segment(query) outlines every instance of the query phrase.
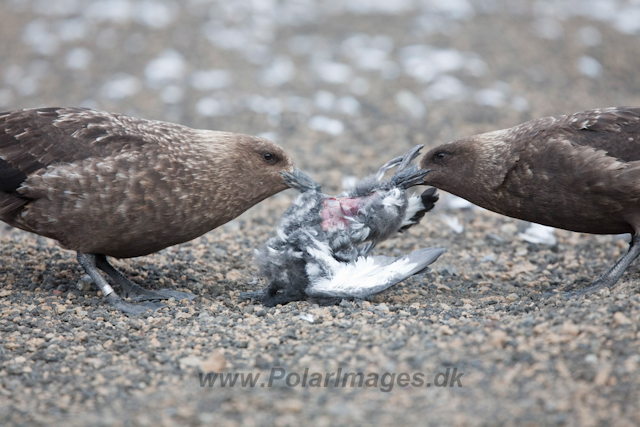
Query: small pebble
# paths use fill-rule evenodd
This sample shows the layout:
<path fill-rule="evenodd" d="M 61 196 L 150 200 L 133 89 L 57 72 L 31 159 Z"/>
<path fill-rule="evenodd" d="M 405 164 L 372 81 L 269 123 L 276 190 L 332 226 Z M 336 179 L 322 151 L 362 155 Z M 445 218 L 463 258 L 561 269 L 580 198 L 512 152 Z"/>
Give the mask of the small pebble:
<path fill-rule="evenodd" d="M 381 304 L 377 304 L 374 306 L 374 310 L 377 311 L 378 311 L 384 314 L 388 314 L 390 311 L 389 307 L 386 304 L 382 303 Z"/>
<path fill-rule="evenodd" d="M 613 316 L 616 324 L 621 325 L 627 325 L 632 323 L 631 321 L 624 313 L 620 312 L 616 312 Z"/>
<path fill-rule="evenodd" d="M 77 289 L 82 292 L 85 292 L 90 290 L 93 284 L 93 282 L 90 276 L 86 274 L 82 276 L 82 277 L 76 284 Z"/>

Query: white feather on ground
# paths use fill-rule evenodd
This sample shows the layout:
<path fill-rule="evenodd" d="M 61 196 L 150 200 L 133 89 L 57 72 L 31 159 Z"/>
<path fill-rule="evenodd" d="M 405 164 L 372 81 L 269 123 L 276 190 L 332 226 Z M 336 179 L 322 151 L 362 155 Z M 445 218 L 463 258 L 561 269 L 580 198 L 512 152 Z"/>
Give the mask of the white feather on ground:
<path fill-rule="evenodd" d="M 464 230 L 464 225 L 462 225 L 457 217 L 450 216 L 443 214 L 440 215 L 445 224 L 451 228 L 456 234 L 461 234 Z"/>
<path fill-rule="evenodd" d="M 558 243 L 554 235 L 555 228 L 535 223 L 532 223 L 523 233 L 519 233 L 518 236 L 522 239 L 528 242 L 536 244 L 543 244 L 552 246 Z"/>
<path fill-rule="evenodd" d="M 330 272 L 311 279 L 311 283 L 306 291 L 308 295 L 321 297 L 323 296 L 363 298 L 378 293 L 411 276 L 425 270 L 432 263 L 446 250 L 442 248 L 424 248 L 400 257 L 374 256 L 360 257 L 352 263 L 332 262 Z M 315 250 L 313 254 L 325 258 L 320 250 Z"/>

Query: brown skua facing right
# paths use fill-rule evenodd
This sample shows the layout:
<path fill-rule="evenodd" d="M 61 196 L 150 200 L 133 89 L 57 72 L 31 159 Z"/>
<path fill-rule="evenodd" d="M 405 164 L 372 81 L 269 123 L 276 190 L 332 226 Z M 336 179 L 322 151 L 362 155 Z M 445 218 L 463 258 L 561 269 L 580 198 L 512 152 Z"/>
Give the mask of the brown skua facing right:
<path fill-rule="evenodd" d="M 57 240 L 62 247 L 76 251 L 79 262 L 112 306 L 128 314 L 137 314 L 163 306 L 154 300 L 193 298 L 193 294 L 168 290 L 147 290 L 132 282 L 110 265 L 106 257 L 126 258 L 147 255 L 168 247 L 191 240 L 229 221 L 260 201 L 288 188 L 298 170 L 281 147 L 263 138 L 232 133 L 192 129 L 178 124 L 142 119 L 90 109 L 56 107 L 21 110 L 0 113 L 0 220 L 19 228 Z M 150 301 L 137 305 L 121 300 L 98 270 L 107 274 L 134 301 Z"/>

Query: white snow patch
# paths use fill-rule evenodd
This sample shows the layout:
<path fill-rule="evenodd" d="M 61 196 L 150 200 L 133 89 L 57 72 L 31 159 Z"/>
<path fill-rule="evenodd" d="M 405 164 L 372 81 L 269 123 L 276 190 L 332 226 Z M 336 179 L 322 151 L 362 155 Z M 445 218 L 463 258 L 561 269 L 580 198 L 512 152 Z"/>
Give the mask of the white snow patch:
<path fill-rule="evenodd" d="M 164 103 L 169 104 L 174 104 L 178 103 L 183 100 L 184 95 L 184 91 L 180 86 L 174 85 L 170 85 L 162 89 L 160 96 Z"/>
<path fill-rule="evenodd" d="M 329 134 L 335 136 L 342 134 L 344 130 L 344 125 L 340 120 L 334 119 L 321 115 L 317 115 L 310 118 L 308 124 L 311 129 L 324 132 Z"/>
<path fill-rule="evenodd" d="M 521 112 L 529 111 L 530 107 L 528 100 L 525 97 L 521 96 L 516 96 L 512 98 L 511 103 L 511 108 L 512 108 L 517 111 L 523 111 Z"/>
<path fill-rule="evenodd" d="M 84 69 L 88 66 L 91 61 L 92 57 L 92 52 L 88 49 L 79 47 L 71 49 L 66 55 L 65 58 L 65 64 L 68 68 L 76 70 L 80 70 Z"/>
<path fill-rule="evenodd" d="M 53 16 L 66 16 L 78 13 L 79 7 L 79 0 L 38 0 L 33 3 L 32 8 L 33 11 L 39 14 Z"/>
<path fill-rule="evenodd" d="M 616 0 L 593 0 L 589 2 L 589 7 L 579 8 L 581 9 L 572 8 L 571 12 L 578 12 L 595 20 L 604 21 L 613 21 L 620 15 L 624 15 L 627 11 L 620 6 Z"/>
<path fill-rule="evenodd" d="M 313 101 L 311 99 L 298 96 L 289 96 L 286 100 L 286 110 L 297 113 L 306 115 L 310 115 L 312 110 L 313 105 Z"/>
<path fill-rule="evenodd" d="M 226 104 L 212 97 L 204 97 L 199 100 L 196 105 L 196 111 L 201 115 L 207 117 L 225 116 L 229 113 L 229 109 Z"/>
<path fill-rule="evenodd" d="M 619 11 L 615 19 L 614 26 L 618 31 L 627 34 L 636 34 L 640 33 L 640 7 L 628 7 Z"/>
<path fill-rule="evenodd" d="M 485 75 L 488 70 L 488 66 L 485 61 L 484 61 L 479 57 L 475 56 L 474 57 L 472 53 L 465 61 L 464 67 L 471 75 L 475 77 L 479 77 Z"/>
<path fill-rule="evenodd" d="M 109 21 L 117 23 L 123 23 L 129 21 L 133 15 L 133 4 L 128 0 L 99 0 L 89 4 L 84 10 L 85 17 L 98 21 Z"/>
<path fill-rule="evenodd" d="M 449 0 L 445 1 L 439 0 L 422 0 L 421 4 L 423 9 L 430 14 L 436 14 L 441 15 L 452 20 L 464 20 L 472 18 L 475 14 L 475 10 L 470 2 L 466 0 Z"/>
<path fill-rule="evenodd" d="M 164 51 L 160 56 L 150 61 L 145 68 L 145 77 L 148 85 L 152 87 L 160 87 L 170 83 L 178 81 L 182 79 L 185 73 L 186 63 L 182 55 L 174 50 L 170 49 Z"/>
<path fill-rule="evenodd" d="M 412 93 L 406 90 L 402 90 L 395 94 L 395 101 L 398 106 L 403 110 L 411 115 L 414 119 L 419 119 L 424 117 L 426 113 L 426 109 L 422 101 L 416 96 Z"/>
<path fill-rule="evenodd" d="M 375 48 L 363 47 L 358 50 L 352 57 L 358 68 L 365 70 L 381 70 L 387 61 L 388 55 L 386 51 L 379 49 Z"/>
<path fill-rule="evenodd" d="M 40 81 L 48 75 L 51 65 L 49 61 L 41 60 L 33 60 L 25 67 L 17 65 L 10 65 L 5 72 L 5 80 L 7 84 L 12 85 L 19 96 L 30 96 L 35 94 L 39 88 Z"/>
<path fill-rule="evenodd" d="M 168 25 L 172 23 L 177 16 L 179 10 L 176 3 L 166 0 L 161 1 L 147 0 L 135 2 L 135 11 L 134 16 L 136 21 L 145 26 L 158 29 L 167 27 Z"/>
<path fill-rule="evenodd" d="M 348 115 L 357 115 L 360 111 L 360 102 L 355 98 L 351 96 L 344 96 L 337 100 L 336 107 L 338 111 Z"/>
<path fill-rule="evenodd" d="M 141 83 L 139 79 L 131 75 L 122 73 L 116 75 L 112 79 L 103 84 L 100 91 L 101 95 L 107 98 L 114 99 L 121 99 L 129 97 L 137 93 L 141 87 Z"/>
<path fill-rule="evenodd" d="M 592 57 L 584 55 L 580 57 L 577 63 L 578 70 L 584 75 L 591 78 L 597 78 L 602 74 L 603 68 L 599 61 Z"/>
<path fill-rule="evenodd" d="M 284 55 L 280 55 L 273 60 L 273 62 L 262 71 L 260 78 L 262 84 L 269 87 L 275 87 L 280 86 L 292 80 L 296 72 L 296 68 L 291 59 Z"/>
<path fill-rule="evenodd" d="M 329 83 L 336 84 L 344 83 L 351 79 L 352 73 L 351 67 L 345 64 L 331 61 L 324 61 L 314 64 L 313 68 L 318 76 L 323 80 Z"/>
<path fill-rule="evenodd" d="M 22 34 L 23 41 L 31 47 L 34 51 L 43 55 L 51 55 L 57 52 L 60 44 L 57 35 L 52 32 L 48 22 L 41 20 L 35 20 L 25 24 Z"/>
<path fill-rule="evenodd" d="M 207 70 L 198 70 L 193 72 L 190 76 L 190 84 L 194 89 L 204 91 L 220 89 L 228 87 L 232 85 L 234 81 L 233 75 L 228 70 L 216 69 L 211 69 Z"/>
<path fill-rule="evenodd" d="M 477 61 L 477 58 L 454 49 L 440 49 L 427 45 L 412 45 L 401 49 L 399 57 L 406 73 L 421 82 L 428 83 L 434 80 L 438 75 L 459 70 L 467 67 L 467 62 L 471 60 Z M 477 68 L 478 64 L 472 64 L 471 69 Z"/>
<path fill-rule="evenodd" d="M 203 33 L 208 40 L 215 45 L 223 49 L 230 50 L 241 50 L 250 44 L 251 40 L 246 31 L 238 28 L 230 28 L 222 27 L 219 21 L 213 20 L 203 24 L 202 29 Z"/>
<path fill-rule="evenodd" d="M 365 70 L 382 70 L 389 61 L 388 54 L 393 50 L 394 44 L 392 39 L 385 35 L 370 36 L 363 33 L 358 33 L 344 40 L 341 47 L 344 56 L 350 58 L 358 68 Z"/>
<path fill-rule="evenodd" d="M 64 41 L 71 41 L 80 40 L 86 37 L 87 29 L 86 22 L 80 19 L 76 18 L 70 18 L 58 22 L 57 27 L 57 33 L 59 38 Z"/>
<path fill-rule="evenodd" d="M 455 77 L 445 74 L 439 77 L 424 91 L 424 95 L 427 99 L 437 101 L 445 100 L 449 99 L 454 100 L 458 100 L 464 97 L 467 91 L 467 89 L 461 81 Z"/>
<path fill-rule="evenodd" d="M 329 111 L 333 108 L 336 101 L 336 96 L 331 92 L 324 90 L 318 90 L 314 95 L 314 101 L 316 106 L 322 110 Z"/>
<path fill-rule="evenodd" d="M 395 0 L 391 1 L 387 0 L 346 0 L 344 4 L 347 10 L 355 14 L 366 15 L 370 14 L 391 15 L 398 15 L 409 11 L 413 9 L 413 0 Z"/>
<path fill-rule="evenodd" d="M 505 94 L 501 91 L 496 89 L 488 88 L 477 91 L 474 97 L 477 104 L 485 106 L 497 107 L 501 107 L 505 102 Z"/>
<path fill-rule="evenodd" d="M 273 98 L 264 97 L 260 95 L 251 95 L 247 100 L 247 104 L 250 109 L 255 112 L 260 114 L 264 114 L 277 115 L 281 113 L 283 109 L 282 103 L 279 98 L 271 97 Z"/>

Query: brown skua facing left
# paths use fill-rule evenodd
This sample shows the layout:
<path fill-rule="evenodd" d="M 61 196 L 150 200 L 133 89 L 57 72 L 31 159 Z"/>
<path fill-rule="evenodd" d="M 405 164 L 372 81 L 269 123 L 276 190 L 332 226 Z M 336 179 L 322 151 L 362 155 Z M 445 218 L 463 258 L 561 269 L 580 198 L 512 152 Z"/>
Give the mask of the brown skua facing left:
<path fill-rule="evenodd" d="M 132 304 L 120 299 L 98 270 L 104 271 L 133 301 L 192 298 L 192 294 L 167 290 L 151 291 L 134 284 L 109 264 L 106 257 L 127 258 L 151 254 L 169 246 L 189 241 L 229 221 L 260 201 L 289 187 L 287 177 L 298 172 L 282 148 L 266 139 L 242 134 L 193 129 L 177 124 L 140 119 L 96 110 L 75 108 L 39 108 L 0 113 L 0 220 L 13 226 L 57 240 L 61 246 L 77 252 L 78 261 L 98 286 L 110 304 L 131 315 L 162 306 L 155 302 Z"/>
<path fill-rule="evenodd" d="M 600 234 L 632 233 L 629 251 L 616 264 L 588 287 L 570 295 L 580 296 L 615 284 L 630 264 L 640 253 L 640 107 L 615 107 L 584 111 L 567 116 L 549 117 L 530 121 L 511 128 L 459 139 L 441 145 L 426 153 L 419 164 L 421 168 L 430 170 L 425 179 L 425 183 L 462 197 L 482 207 L 511 217 L 577 232 Z"/>

